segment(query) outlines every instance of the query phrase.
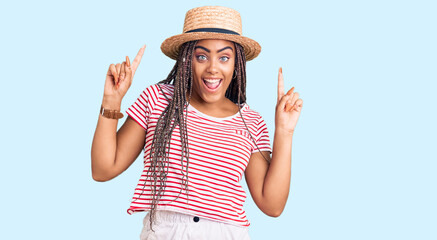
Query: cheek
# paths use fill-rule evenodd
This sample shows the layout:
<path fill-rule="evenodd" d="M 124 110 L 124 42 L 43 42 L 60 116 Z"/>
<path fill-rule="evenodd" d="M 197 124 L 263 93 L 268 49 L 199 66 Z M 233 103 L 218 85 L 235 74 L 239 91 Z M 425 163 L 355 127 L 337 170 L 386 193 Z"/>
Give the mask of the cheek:
<path fill-rule="evenodd" d="M 202 72 L 202 70 L 199 65 L 194 62 L 196 61 L 193 61 L 192 69 L 193 77 L 194 75 L 194 80 L 198 80 L 201 76 Z"/>
<path fill-rule="evenodd" d="M 226 71 L 226 74 L 228 78 L 232 79 L 232 78 L 234 74 L 235 66 L 234 68 L 235 64 L 233 60 L 229 65 L 230 65 Z"/>

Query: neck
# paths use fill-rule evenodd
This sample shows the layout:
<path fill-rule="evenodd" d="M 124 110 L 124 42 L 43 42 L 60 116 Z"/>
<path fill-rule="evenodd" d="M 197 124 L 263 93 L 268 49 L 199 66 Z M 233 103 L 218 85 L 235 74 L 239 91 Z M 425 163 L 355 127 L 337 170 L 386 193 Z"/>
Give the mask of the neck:
<path fill-rule="evenodd" d="M 220 109 L 224 106 L 225 106 L 231 102 L 230 100 L 225 97 L 223 97 L 220 101 L 212 102 L 207 102 L 202 99 L 202 98 L 193 95 L 191 98 L 190 103 L 192 106 L 199 110 L 204 109 L 213 110 Z"/>

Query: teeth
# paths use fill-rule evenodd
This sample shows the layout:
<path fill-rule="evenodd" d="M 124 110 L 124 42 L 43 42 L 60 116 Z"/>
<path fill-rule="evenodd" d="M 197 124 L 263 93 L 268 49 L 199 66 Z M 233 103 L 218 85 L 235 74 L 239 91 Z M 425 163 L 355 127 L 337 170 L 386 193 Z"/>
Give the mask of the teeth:
<path fill-rule="evenodd" d="M 203 79 L 207 88 L 211 89 L 215 89 L 218 88 L 218 87 L 220 84 L 221 79 Z"/>
<path fill-rule="evenodd" d="M 204 79 L 204 81 L 211 83 L 215 83 L 220 81 L 220 79 Z"/>

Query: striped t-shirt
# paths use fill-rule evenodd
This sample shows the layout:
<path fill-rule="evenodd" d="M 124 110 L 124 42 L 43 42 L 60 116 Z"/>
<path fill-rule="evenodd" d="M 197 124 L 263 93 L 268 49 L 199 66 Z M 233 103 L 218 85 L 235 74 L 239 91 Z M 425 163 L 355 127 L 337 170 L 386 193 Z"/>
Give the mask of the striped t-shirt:
<path fill-rule="evenodd" d="M 169 156 L 169 167 L 165 191 L 157 206 L 157 210 L 165 210 L 178 212 L 236 225 L 243 226 L 250 226 L 243 208 L 243 204 L 246 198 L 246 194 L 240 183 L 249 160 L 252 153 L 260 151 L 271 151 L 267 127 L 260 114 L 250 109 L 248 105 L 244 104 L 241 110 L 242 115 L 250 131 L 258 146 L 259 151 L 251 139 L 239 113 L 225 118 L 216 118 L 202 113 L 190 105 L 188 106 L 187 125 L 189 156 L 188 179 L 188 191 L 184 190 L 181 181 L 182 177 L 181 170 L 181 144 L 179 127 L 175 128 L 172 135 Z M 173 85 L 165 84 L 160 84 L 162 90 L 155 84 L 145 89 L 133 105 L 127 110 L 127 114 L 146 130 L 144 153 L 144 169 L 134 194 L 128 213 L 150 210 L 151 201 L 150 178 L 146 182 L 147 171 L 150 165 L 150 149 L 157 121 L 163 111 L 169 103 L 165 96 L 170 100 L 173 95 Z"/>

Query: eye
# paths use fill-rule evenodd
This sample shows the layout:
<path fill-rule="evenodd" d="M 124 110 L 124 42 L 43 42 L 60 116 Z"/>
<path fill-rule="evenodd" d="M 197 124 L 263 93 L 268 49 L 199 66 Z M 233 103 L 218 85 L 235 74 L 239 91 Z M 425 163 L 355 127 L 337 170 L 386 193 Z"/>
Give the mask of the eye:
<path fill-rule="evenodd" d="M 197 60 L 203 62 L 201 61 L 206 61 L 207 59 L 208 58 L 204 55 L 198 55 L 196 56 Z"/>
<path fill-rule="evenodd" d="M 220 56 L 220 60 L 224 62 L 227 62 L 229 59 L 230 58 L 226 56 L 222 56 L 221 58 Z"/>

